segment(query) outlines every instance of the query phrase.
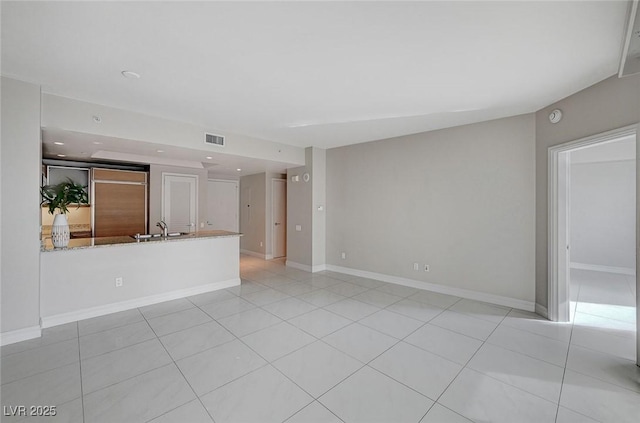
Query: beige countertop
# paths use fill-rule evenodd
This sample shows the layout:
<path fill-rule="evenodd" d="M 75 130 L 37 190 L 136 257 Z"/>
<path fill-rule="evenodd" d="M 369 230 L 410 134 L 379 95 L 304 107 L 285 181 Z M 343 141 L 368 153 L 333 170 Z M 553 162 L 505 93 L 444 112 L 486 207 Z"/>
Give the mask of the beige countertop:
<path fill-rule="evenodd" d="M 151 243 L 184 241 L 212 238 L 228 237 L 243 236 L 239 233 L 220 230 L 213 230 L 209 231 L 201 231 L 173 237 L 158 237 L 138 240 L 128 236 L 89 238 L 83 238 L 71 239 L 67 248 L 54 248 L 51 239 L 47 238 L 43 241 L 42 252 L 65 251 L 70 250 L 103 247 L 110 247 L 123 245 L 142 244 Z"/>

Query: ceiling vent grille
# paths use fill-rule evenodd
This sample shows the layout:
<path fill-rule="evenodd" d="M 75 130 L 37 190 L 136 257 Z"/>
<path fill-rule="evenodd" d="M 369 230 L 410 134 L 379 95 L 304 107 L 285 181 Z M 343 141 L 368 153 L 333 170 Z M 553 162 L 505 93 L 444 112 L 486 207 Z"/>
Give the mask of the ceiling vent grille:
<path fill-rule="evenodd" d="M 205 143 L 208 144 L 215 145 L 223 147 L 225 146 L 225 140 L 224 136 L 217 135 L 208 133 L 205 133 Z"/>

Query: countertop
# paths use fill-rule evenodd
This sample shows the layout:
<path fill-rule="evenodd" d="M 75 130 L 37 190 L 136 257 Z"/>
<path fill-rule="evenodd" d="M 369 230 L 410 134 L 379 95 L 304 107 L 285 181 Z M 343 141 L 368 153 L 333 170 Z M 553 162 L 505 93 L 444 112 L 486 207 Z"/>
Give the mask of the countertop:
<path fill-rule="evenodd" d="M 89 238 L 83 238 L 71 239 L 67 248 L 54 248 L 50 238 L 46 238 L 41 249 L 42 252 L 53 252 L 102 247 L 110 247 L 122 245 L 141 244 L 165 242 L 173 242 L 212 238 L 228 237 L 243 236 L 239 233 L 220 230 L 213 230 L 209 231 L 201 231 L 173 237 L 160 237 L 138 240 L 128 236 Z"/>

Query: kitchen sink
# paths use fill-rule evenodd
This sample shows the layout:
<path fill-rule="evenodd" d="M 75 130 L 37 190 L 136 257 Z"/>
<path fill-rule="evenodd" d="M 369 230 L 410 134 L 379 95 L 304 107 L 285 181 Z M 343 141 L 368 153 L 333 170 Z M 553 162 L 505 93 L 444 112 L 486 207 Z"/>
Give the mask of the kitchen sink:
<path fill-rule="evenodd" d="M 190 233 L 186 232 L 171 232 L 173 233 L 168 233 L 166 237 L 161 234 L 141 234 L 131 235 L 131 238 L 141 241 L 155 240 L 159 240 L 169 238 L 177 237 L 187 235 Z"/>

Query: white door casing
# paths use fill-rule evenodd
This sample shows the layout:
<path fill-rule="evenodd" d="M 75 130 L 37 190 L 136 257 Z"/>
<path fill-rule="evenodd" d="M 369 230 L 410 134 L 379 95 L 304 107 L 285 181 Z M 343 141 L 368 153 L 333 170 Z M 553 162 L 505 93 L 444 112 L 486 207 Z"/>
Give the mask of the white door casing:
<path fill-rule="evenodd" d="M 225 230 L 235 232 L 239 232 L 239 214 L 238 181 L 222 180 L 209 179 L 208 181 L 207 202 L 207 229 Z"/>
<path fill-rule="evenodd" d="M 280 179 L 272 179 L 272 220 L 271 224 L 272 230 L 272 248 L 273 258 L 286 257 L 286 180 Z"/>
<path fill-rule="evenodd" d="M 188 175 L 168 173 L 162 172 L 162 220 L 166 222 L 169 232 L 196 232 L 197 208 L 198 176 L 194 175 Z"/>

